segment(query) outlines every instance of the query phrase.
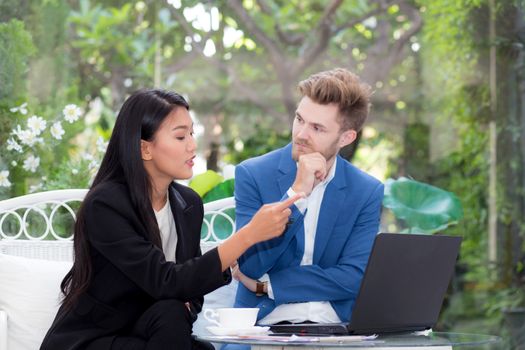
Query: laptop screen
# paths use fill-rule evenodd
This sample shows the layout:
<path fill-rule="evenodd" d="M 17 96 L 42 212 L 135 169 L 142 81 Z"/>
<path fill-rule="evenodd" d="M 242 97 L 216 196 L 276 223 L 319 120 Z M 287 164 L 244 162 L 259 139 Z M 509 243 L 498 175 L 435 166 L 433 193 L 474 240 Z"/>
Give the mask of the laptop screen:
<path fill-rule="evenodd" d="M 372 330 L 376 333 L 402 331 L 419 330 L 433 327 L 437 321 L 443 300 L 452 275 L 459 250 L 461 237 L 456 237 L 440 235 L 426 235 L 381 233 L 376 238 L 354 307 L 350 323 L 348 327 L 351 332 L 362 333 Z"/>

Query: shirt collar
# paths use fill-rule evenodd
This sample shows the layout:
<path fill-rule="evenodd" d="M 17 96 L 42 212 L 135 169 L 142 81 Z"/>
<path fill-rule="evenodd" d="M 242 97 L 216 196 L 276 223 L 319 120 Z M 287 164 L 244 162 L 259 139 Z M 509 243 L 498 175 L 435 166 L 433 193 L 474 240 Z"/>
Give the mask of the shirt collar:
<path fill-rule="evenodd" d="M 332 166 L 329 171 L 329 172 L 325 179 L 319 184 L 325 186 L 334 178 L 336 169 L 337 161 L 337 156 L 335 156 L 334 162 Z"/>

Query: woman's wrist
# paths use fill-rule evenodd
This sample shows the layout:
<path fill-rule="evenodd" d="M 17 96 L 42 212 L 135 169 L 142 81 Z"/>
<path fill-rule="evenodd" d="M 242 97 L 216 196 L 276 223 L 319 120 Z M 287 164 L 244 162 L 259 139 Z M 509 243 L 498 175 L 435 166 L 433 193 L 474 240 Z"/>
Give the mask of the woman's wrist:
<path fill-rule="evenodd" d="M 237 260 L 252 244 L 249 238 L 249 233 L 243 228 L 231 236 L 217 247 L 219 253 L 219 257 L 221 261 L 221 265 L 222 271 L 224 271 L 237 261 Z"/>
<path fill-rule="evenodd" d="M 257 242 L 253 240 L 252 228 L 250 224 L 251 223 L 248 223 L 238 231 L 234 234 L 238 236 L 238 237 L 242 245 L 245 249 L 249 248 Z"/>

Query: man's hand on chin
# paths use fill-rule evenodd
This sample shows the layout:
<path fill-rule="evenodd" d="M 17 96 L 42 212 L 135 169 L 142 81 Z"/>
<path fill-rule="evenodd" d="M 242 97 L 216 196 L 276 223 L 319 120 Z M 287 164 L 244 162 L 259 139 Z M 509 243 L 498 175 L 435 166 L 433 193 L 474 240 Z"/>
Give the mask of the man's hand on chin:
<path fill-rule="evenodd" d="M 304 192 L 306 196 L 309 196 L 315 186 L 326 178 L 328 172 L 326 159 L 322 154 L 318 152 L 306 154 L 299 156 L 298 165 L 298 169 L 295 180 L 292 186 L 292 190 L 297 193 Z"/>

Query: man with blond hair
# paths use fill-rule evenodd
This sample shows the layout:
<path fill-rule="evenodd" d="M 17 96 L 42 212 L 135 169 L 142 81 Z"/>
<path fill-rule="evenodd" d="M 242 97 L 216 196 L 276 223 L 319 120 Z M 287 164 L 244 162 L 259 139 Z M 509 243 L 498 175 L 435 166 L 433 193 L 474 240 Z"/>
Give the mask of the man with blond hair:
<path fill-rule="evenodd" d="M 260 307 L 258 324 L 265 325 L 286 322 L 299 323 L 303 322 L 334 323 L 348 321 L 378 228 L 383 194 L 383 184 L 339 156 L 340 149 L 354 142 L 368 115 L 370 103 L 370 87 L 348 70 L 338 68 L 318 73 L 299 83 L 298 87 L 302 97 L 298 105 L 293 123 L 291 144 L 262 156 L 246 160 L 236 167 L 235 195 L 237 230 L 246 225 L 262 205 L 284 199 L 301 192 L 307 196 L 293 205 L 289 224 L 283 236 L 253 246 L 239 259 L 238 266 L 234 268 L 234 276 L 240 281 L 234 307 Z"/>

